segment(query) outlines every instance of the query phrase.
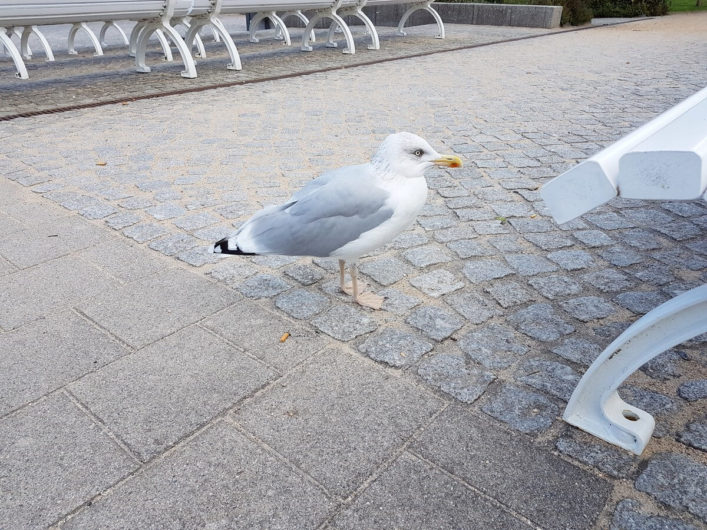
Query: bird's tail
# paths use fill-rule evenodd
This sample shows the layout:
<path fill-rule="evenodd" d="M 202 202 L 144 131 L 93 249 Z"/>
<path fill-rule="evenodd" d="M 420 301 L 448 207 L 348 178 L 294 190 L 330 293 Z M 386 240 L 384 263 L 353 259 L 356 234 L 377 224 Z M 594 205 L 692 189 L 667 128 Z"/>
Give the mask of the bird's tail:
<path fill-rule="evenodd" d="M 235 249 L 229 248 L 229 238 L 224 238 L 213 244 L 210 250 L 213 253 L 217 253 L 235 255 L 256 255 L 253 253 L 245 252 L 240 249 L 236 242 Z"/>

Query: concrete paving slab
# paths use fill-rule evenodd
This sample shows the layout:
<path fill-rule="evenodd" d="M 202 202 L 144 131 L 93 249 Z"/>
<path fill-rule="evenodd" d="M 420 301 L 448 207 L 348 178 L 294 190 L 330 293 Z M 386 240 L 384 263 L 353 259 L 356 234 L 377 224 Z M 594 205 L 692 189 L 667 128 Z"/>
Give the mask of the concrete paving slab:
<path fill-rule="evenodd" d="M 137 468 L 137 464 L 64 394 L 58 393 L 0 421 L 0 469 L 0 489 L 2 496 L 0 503 L 0 519 L 3 525 L 14 529 L 37 528 L 49 526 Z"/>
<path fill-rule="evenodd" d="M 96 226 L 84 222 L 76 216 L 66 216 L 51 221 L 38 227 L 6 234 L 0 241 L 0 254 L 20 268 L 26 268 L 70 253 L 100 243 L 104 232 Z"/>
<path fill-rule="evenodd" d="M 334 495 L 346 497 L 362 484 L 366 477 L 391 456 L 444 405 L 442 401 L 394 377 L 384 370 L 380 370 L 344 351 L 329 350 L 309 360 L 283 380 L 244 404 L 233 413 L 233 418 L 246 430 L 261 439 L 322 484 Z"/>
<path fill-rule="evenodd" d="M 253 359 L 235 350 L 217 337 L 197 326 L 190 326 L 84 377 L 70 386 L 71 391 L 144 461 L 152 458 L 270 380 L 275 374 Z"/>
<path fill-rule="evenodd" d="M 153 466 L 118 486 L 113 491 L 79 513 L 62 526 L 67 529 L 124 528 L 270 528 L 275 529 L 316 528 L 326 517 L 333 504 L 323 492 L 301 474 L 227 423 L 220 421 L 159 461 Z"/>
<path fill-rule="evenodd" d="M 507 530 L 533 528 L 522 521 L 439 469 L 409 453 L 404 453 L 350 506 L 333 520 L 329 527 L 339 529 L 384 528 L 427 528 L 444 529 L 477 528 Z"/>
<path fill-rule="evenodd" d="M 508 506 L 543 528 L 553 529 L 576 528 L 592 528 L 611 491 L 611 486 L 608 482 L 534 446 L 528 438 L 502 429 L 491 421 L 453 406 L 444 411 L 411 447 L 413 452 L 422 456 Z"/>
<path fill-rule="evenodd" d="M 172 264 L 161 259 L 153 253 L 147 253 L 141 248 L 115 236 L 107 238 L 104 232 L 101 245 L 92 245 L 77 253 L 79 257 L 91 263 L 101 270 L 123 283 L 128 283 L 151 275 Z"/>
<path fill-rule="evenodd" d="M 32 322 L 18 329 L 0 335 L 0 384 L 4 391 L 0 395 L 0 416 L 42 396 L 130 352 L 126 347 L 92 324 L 72 311 L 66 310 Z"/>
<path fill-rule="evenodd" d="M 237 295 L 229 289 L 176 268 L 172 268 L 109 291 L 104 291 L 94 298 L 79 305 L 79 309 L 96 322 L 132 346 L 140 348 L 214 313 L 238 300 Z"/>
<path fill-rule="evenodd" d="M 71 254 L 51 261 L 45 262 L 37 266 L 0 277 L 0 327 L 9 330 L 36 319 L 42 316 L 78 303 L 83 300 L 102 292 L 111 291 L 117 287 L 117 282 L 93 266 L 82 261 Z"/>
<path fill-rule="evenodd" d="M 325 347 L 328 343 L 325 337 L 306 327 L 291 322 L 249 302 L 244 302 L 236 304 L 221 312 L 206 319 L 203 324 L 236 346 L 243 349 L 279 370 L 286 371 Z M 285 333 L 290 333 L 286 340 L 280 341 Z"/>

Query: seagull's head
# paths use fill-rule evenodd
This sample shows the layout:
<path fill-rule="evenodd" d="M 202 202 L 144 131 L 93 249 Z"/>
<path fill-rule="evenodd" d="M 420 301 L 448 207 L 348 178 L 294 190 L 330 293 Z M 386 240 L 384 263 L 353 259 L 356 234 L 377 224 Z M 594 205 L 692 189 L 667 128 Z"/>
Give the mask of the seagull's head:
<path fill-rule="evenodd" d="M 433 166 L 437 166 L 455 168 L 462 167 L 462 161 L 456 155 L 442 155 L 432 148 L 427 141 L 416 135 L 406 132 L 401 132 L 387 136 L 372 159 L 372 163 L 384 171 L 410 178 L 423 177 L 424 171 Z"/>

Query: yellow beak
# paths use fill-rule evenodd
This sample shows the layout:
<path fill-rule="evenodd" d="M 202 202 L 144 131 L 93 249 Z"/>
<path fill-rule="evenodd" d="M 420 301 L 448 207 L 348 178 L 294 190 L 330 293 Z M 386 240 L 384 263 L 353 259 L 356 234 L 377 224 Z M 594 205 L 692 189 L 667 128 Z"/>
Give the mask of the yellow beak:
<path fill-rule="evenodd" d="M 459 168 L 463 166 L 462 162 L 460 158 L 454 155 L 441 155 L 440 158 L 433 160 L 433 163 L 439 166 L 454 168 Z"/>

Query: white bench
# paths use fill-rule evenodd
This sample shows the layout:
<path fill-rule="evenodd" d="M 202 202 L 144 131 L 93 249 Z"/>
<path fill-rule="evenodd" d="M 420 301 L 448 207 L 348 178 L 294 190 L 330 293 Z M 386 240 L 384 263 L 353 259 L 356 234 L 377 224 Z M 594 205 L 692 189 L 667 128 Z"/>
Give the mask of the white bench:
<path fill-rule="evenodd" d="M 176 45 L 186 69 L 181 75 L 191 78 L 196 77 L 195 63 L 192 57 L 191 48 L 194 42 L 198 42 L 202 56 L 203 49 L 198 38 L 198 30 L 209 24 L 227 48 L 231 59 L 228 69 L 240 70 L 241 65 L 237 50 L 231 37 L 216 16 L 222 0 L 6 0 L 0 4 L 0 41 L 12 58 L 20 78 L 27 79 L 28 75 L 23 59 L 31 56 L 27 40 L 33 34 L 37 36 L 45 49 L 48 61 L 54 59 L 51 49 L 37 26 L 59 24 L 72 24 L 68 39 L 69 53 L 74 53 L 74 38 L 79 29 L 86 31 L 96 50 L 97 56 L 102 54 L 100 41 L 104 39 L 107 29 L 115 27 L 114 21 L 125 20 L 137 22 L 129 40 L 121 31 L 123 38 L 128 41 L 131 55 L 135 55 L 137 71 L 149 73 L 150 69 L 145 63 L 147 41 L 153 33 L 157 33 L 167 59 L 172 57 L 165 35 Z M 98 39 L 85 23 L 94 21 L 105 22 Z M 173 26 L 173 22 L 187 25 L 186 39 L 182 38 Z M 17 34 L 17 27 L 25 28 L 21 33 L 20 51 L 13 42 L 11 37 Z"/>
<path fill-rule="evenodd" d="M 540 192 L 557 223 L 567 222 L 616 197 L 649 200 L 672 200 L 707 199 L 707 87 L 589 159 L 545 184 Z M 589 367 L 573 392 L 563 415 L 565 421 L 609 442 L 640 455 L 650 439 L 655 426 L 654 418 L 646 412 L 624 402 L 616 390 L 638 368 L 662 352 L 707 331 L 707 284 L 688 291 L 657 307 L 636 321 L 609 345 Z"/>

